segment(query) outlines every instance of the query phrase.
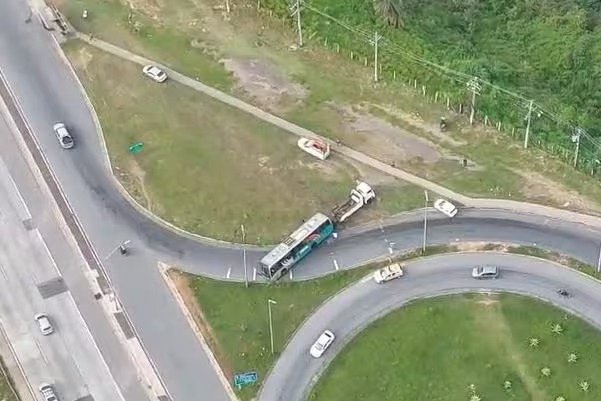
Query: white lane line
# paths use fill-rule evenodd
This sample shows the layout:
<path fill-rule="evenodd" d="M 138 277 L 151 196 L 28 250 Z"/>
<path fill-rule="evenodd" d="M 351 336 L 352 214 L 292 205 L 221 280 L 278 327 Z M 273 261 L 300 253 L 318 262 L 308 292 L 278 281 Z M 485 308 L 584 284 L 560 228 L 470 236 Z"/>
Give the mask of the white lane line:
<path fill-rule="evenodd" d="M 290 270 L 289 273 L 290 280 L 294 279 L 293 278 L 292 270 Z"/>
<path fill-rule="evenodd" d="M 372 279 L 371 275 L 367 275 L 369 276 L 366 276 L 360 280 L 360 283 L 365 283 L 372 280 Z"/>
<path fill-rule="evenodd" d="M 340 270 L 339 269 L 339 266 L 337 260 L 335 259 L 333 259 L 333 263 L 336 271 Z"/>
<path fill-rule="evenodd" d="M 8 183 L 12 188 L 18 199 L 24 212 L 24 216 L 19 216 L 24 220 L 33 218 L 32 217 L 29 210 L 16 184 L 3 161 L 0 158 L 0 170 L 2 170 L 0 173 L 0 177 L 8 177 Z M 9 190 L 9 188 L 6 189 Z M 10 197 L 10 191 L 9 194 Z"/>
<path fill-rule="evenodd" d="M 393 255 L 391 254 L 393 254 L 393 250 L 391 246 L 389 246 L 388 249 L 389 254 Z"/>
<path fill-rule="evenodd" d="M 231 269 L 232 271 L 231 267 L 229 268 L 228 269 L 226 274 L 226 278 L 229 279 L 231 274 Z"/>
<path fill-rule="evenodd" d="M 256 281 L 257 271 L 257 269 L 255 268 L 253 268 L 253 276 L 252 280 L 255 281 Z"/>
<path fill-rule="evenodd" d="M 62 274 L 57 265 L 46 243 L 38 229 L 37 228 L 33 230 L 41 243 L 50 261 L 51 261 L 54 268 L 58 276 L 62 276 Z"/>

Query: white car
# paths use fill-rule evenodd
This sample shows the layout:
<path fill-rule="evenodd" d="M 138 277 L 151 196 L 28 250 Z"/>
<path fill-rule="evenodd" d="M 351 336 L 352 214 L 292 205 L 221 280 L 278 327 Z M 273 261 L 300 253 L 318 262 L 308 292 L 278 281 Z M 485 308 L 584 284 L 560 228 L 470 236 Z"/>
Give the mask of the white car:
<path fill-rule="evenodd" d="M 325 330 L 315 342 L 311 347 L 310 352 L 311 356 L 315 358 L 320 358 L 334 340 L 336 336 L 329 330 Z"/>
<path fill-rule="evenodd" d="M 495 279 L 499 277 L 500 273 L 499 269 L 495 266 L 490 266 L 484 265 L 482 266 L 477 266 L 472 269 L 472 277 L 476 279 Z"/>
<path fill-rule="evenodd" d="M 44 401 L 58 401 L 58 399 L 54 391 L 54 389 L 52 385 L 44 383 L 45 384 L 43 384 L 39 386 L 39 390 L 44 398 Z"/>
<path fill-rule="evenodd" d="M 158 67 L 153 65 L 145 65 L 142 70 L 144 75 L 145 75 L 156 82 L 160 83 L 164 82 L 167 78 L 167 74 L 162 70 Z"/>
<path fill-rule="evenodd" d="M 74 147 L 74 142 L 72 137 L 66 127 L 64 123 L 59 122 L 53 125 L 53 129 L 61 147 L 65 149 L 70 149 Z"/>
<path fill-rule="evenodd" d="M 34 318 L 40 330 L 43 335 L 48 335 L 53 333 L 54 329 L 47 314 L 41 313 L 39 313 L 34 316 Z"/>
<path fill-rule="evenodd" d="M 437 199 L 434 203 L 434 208 L 436 209 L 447 216 L 451 218 L 455 216 L 457 214 L 458 210 L 455 205 L 454 205 L 450 202 L 444 199 Z"/>
<path fill-rule="evenodd" d="M 403 272 L 402 267 L 399 263 L 394 263 L 378 270 L 374 273 L 373 278 L 376 283 L 380 284 L 403 276 Z"/>

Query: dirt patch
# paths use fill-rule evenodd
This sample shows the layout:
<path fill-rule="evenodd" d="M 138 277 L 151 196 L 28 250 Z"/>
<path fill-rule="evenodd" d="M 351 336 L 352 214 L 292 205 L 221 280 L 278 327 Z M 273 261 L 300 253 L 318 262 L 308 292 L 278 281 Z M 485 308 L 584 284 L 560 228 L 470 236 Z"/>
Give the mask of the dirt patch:
<path fill-rule="evenodd" d="M 142 13 L 153 19 L 155 21 L 159 21 L 162 10 L 164 7 L 163 0 L 122 0 L 122 4 L 126 5 L 130 10 Z"/>
<path fill-rule="evenodd" d="M 590 211 L 601 212 L 601 205 L 598 204 L 584 197 L 576 191 L 570 189 L 538 173 L 530 171 L 527 172 L 516 169 L 511 170 L 520 176 L 524 180 L 522 192 L 524 196 L 533 201 L 539 203 L 550 203 L 563 208 L 579 211 Z"/>
<path fill-rule="evenodd" d="M 347 106 L 340 106 L 330 103 L 343 117 L 346 122 L 346 132 L 359 147 L 383 161 L 419 161 L 430 164 L 439 161 L 441 157 L 437 145 L 390 123 L 384 119 L 373 115 L 366 111 L 364 106 L 351 107 Z"/>
<path fill-rule="evenodd" d="M 453 146 L 461 146 L 466 145 L 466 141 L 461 141 L 451 138 L 448 134 L 441 132 L 440 127 L 435 124 L 428 123 L 422 118 L 420 114 L 416 112 L 412 113 L 408 113 L 392 106 L 393 105 L 382 105 L 370 103 L 369 105 L 405 122 L 410 125 L 415 127 Z"/>
<path fill-rule="evenodd" d="M 172 269 L 167 272 L 168 278 L 172 281 L 184 303 L 188 311 L 191 315 L 205 340 L 211 349 L 223 371 L 227 377 L 233 377 L 233 368 L 227 364 L 226 354 L 221 350 L 216 336 L 206 319 L 202 310 L 189 284 L 188 278 L 182 272 Z"/>
<path fill-rule="evenodd" d="M 492 243 L 484 241 L 469 241 L 467 242 L 460 242 L 455 244 L 456 248 L 458 252 L 463 252 L 492 251 L 505 253 L 508 252 L 510 245 L 502 243 Z"/>
<path fill-rule="evenodd" d="M 153 212 L 153 203 L 146 189 L 145 182 L 144 178 L 146 173 L 137 162 L 135 159 L 130 159 L 129 163 L 129 167 L 128 169 L 131 174 L 135 177 L 140 188 L 141 194 L 143 195 L 145 202 L 145 207 L 151 212 Z"/>
<path fill-rule="evenodd" d="M 302 102 L 308 94 L 308 90 L 301 85 L 294 82 L 266 61 L 254 59 L 224 59 L 220 60 L 228 71 L 232 73 L 236 79 L 237 83 L 237 87 L 252 97 L 259 106 L 266 108 L 272 111 L 281 111 L 291 104 Z"/>

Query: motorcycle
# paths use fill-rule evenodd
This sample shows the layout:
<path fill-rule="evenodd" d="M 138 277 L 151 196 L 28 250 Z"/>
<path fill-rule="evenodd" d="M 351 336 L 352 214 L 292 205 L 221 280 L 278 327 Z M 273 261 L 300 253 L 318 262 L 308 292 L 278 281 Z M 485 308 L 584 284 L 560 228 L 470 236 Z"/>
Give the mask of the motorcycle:
<path fill-rule="evenodd" d="M 572 295 L 565 289 L 559 289 L 558 291 L 557 289 L 557 294 L 563 297 L 569 297 Z"/>

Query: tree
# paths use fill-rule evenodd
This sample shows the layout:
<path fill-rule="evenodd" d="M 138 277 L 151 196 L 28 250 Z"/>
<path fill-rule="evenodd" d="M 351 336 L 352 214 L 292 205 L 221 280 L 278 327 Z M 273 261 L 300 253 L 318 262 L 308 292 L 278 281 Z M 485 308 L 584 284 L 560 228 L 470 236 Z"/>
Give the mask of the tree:
<path fill-rule="evenodd" d="M 374 8 L 377 14 L 386 20 L 388 24 L 397 28 L 400 26 L 404 26 L 403 18 L 403 0 L 374 0 Z"/>

